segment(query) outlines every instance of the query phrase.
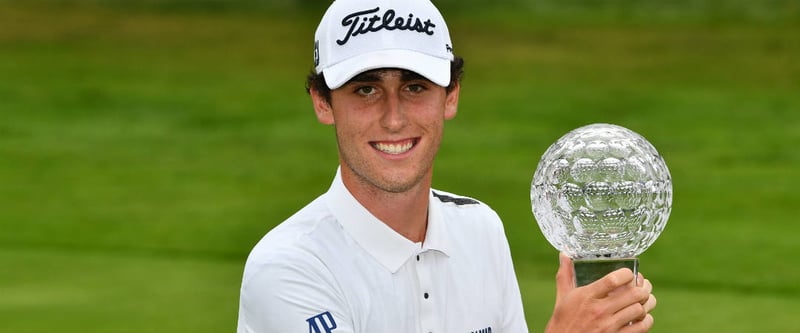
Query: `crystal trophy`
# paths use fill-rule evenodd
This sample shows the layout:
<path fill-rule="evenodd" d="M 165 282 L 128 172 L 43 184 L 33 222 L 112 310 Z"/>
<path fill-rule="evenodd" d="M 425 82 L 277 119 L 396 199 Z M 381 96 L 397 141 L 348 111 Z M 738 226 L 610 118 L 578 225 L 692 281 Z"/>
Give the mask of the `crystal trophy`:
<path fill-rule="evenodd" d="M 672 185 L 670 173 L 662 157 L 644 137 L 624 127 L 608 124 L 592 124 L 571 131 L 552 144 L 542 156 L 534 175 L 531 187 L 532 211 L 545 238 L 557 249 L 572 258 L 578 287 L 586 285 L 619 268 L 628 267 L 637 275 L 639 262 L 637 257 L 651 246 L 664 229 L 671 211 L 672 201 Z"/>

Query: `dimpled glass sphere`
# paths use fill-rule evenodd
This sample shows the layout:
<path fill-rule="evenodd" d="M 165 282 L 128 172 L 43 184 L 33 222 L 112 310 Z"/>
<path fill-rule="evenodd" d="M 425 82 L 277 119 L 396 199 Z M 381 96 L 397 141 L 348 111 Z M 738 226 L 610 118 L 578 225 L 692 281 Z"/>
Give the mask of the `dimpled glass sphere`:
<path fill-rule="evenodd" d="M 633 258 L 645 251 L 663 231 L 671 211 L 672 199 L 672 184 L 670 174 L 663 159 L 648 141 L 636 133 L 623 127 L 607 124 L 593 124 L 573 130 L 549 147 L 543 156 L 535 172 L 531 188 L 531 199 L 533 213 L 546 239 L 556 248 L 574 259 L 583 260 L 613 258 Z"/>

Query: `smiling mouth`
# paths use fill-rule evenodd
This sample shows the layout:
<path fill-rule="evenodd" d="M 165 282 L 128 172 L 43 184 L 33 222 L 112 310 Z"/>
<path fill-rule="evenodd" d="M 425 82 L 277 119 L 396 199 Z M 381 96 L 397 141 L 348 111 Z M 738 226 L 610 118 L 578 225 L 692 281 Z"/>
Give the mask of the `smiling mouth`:
<path fill-rule="evenodd" d="M 418 139 L 408 139 L 403 141 L 393 142 L 372 142 L 370 143 L 375 149 L 384 153 L 394 155 L 398 155 L 406 152 L 412 149 L 416 143 L 417 143 Z"/>

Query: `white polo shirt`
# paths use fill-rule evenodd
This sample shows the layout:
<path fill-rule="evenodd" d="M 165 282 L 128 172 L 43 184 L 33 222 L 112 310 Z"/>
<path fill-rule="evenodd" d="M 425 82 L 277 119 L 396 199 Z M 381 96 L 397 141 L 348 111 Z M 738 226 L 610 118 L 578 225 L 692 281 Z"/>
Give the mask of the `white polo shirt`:
<path fill-rule="evenodd" d="M 430 333 L 528 333 L 520 293 L 503 227 L 497 214 L 482 202 L 436 190 L 431 191 L 427 231 L 424 243 L 414 243 L 394 231 L 371 214 L 348 192 L 338 172 L 328 191 L 272 230 L 254 247 L 247 260 L 242 283 L 238 324 L 238 332 L 281 333 Z"/>

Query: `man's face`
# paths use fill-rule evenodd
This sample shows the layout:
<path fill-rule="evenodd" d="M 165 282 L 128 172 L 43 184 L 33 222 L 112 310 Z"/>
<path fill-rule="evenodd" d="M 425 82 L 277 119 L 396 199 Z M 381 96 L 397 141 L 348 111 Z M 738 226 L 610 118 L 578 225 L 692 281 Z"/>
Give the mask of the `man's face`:
<path fill-rule="evenodd" d="M 440 144 L 445 120 L 453 118 L 456 113 L 459 90 L 458 86 L 448 94 L 444 88 L 413 72 L 395 69 L 379 69 L 360 74 L 341 87 L 331 92 L 331 104 L 326 103 L 320 95 L 312 92 L 316 113 L 320 122 L 335 125 L 343 178 L 346 184 L 359 186 L 371 193 L 385 192 L 402 193 L 421 185 L 430 186 L 433 161 Z"/>

